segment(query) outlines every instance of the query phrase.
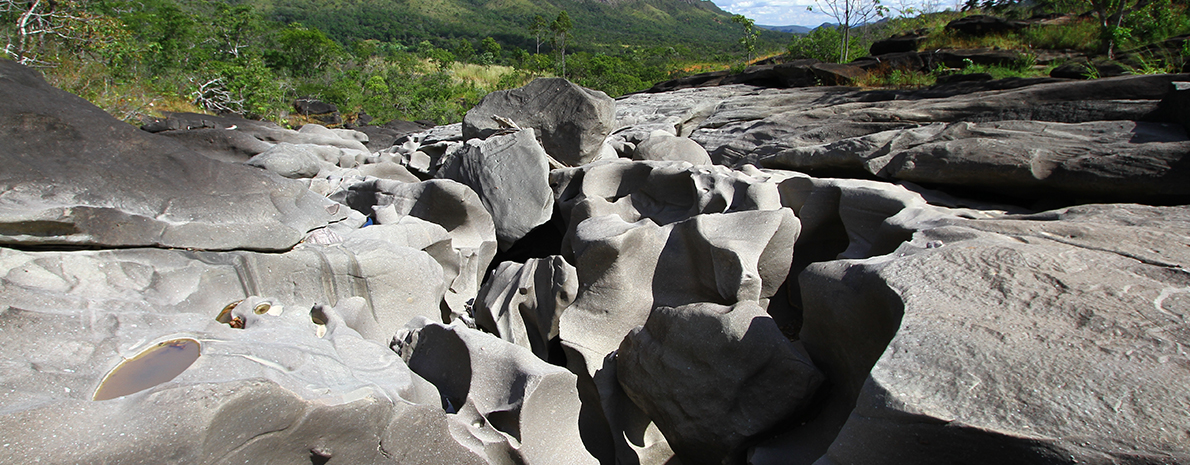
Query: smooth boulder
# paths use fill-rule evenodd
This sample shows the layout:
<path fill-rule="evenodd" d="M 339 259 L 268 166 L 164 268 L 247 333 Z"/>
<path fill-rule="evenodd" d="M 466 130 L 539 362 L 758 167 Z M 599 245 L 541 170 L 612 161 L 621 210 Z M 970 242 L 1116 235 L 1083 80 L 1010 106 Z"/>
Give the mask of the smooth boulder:
<path fill-rule="evenodd" d="M 465 115 L 463 123 L 463 135 L 465 139 L 489 137 L 503 127 L 493 117 L 507 118 L 522 128 L 533 128 L 546 152 L 563 164 L 576 167 L 598 158 L 604 140 L 613 129 L 615 101 L 602 92 L 584 88 L 560 78 L 538 78 L 521 88 L 490 93 Z"/>
<path fill-rule="evenodd" d="M 677 307 L 659 307 L 654 309 L 643 326 L 635 329 L 626 336 L 615 355 L 618 379 L 628 396 L 658 424 L 679 459 L 688 464 L 744 463 L 742 447 L 748 439 L 765 432 L 780 422 L 792 420 L 807 407 L 824 379 L 806 354 L 787 339 L 761 307 L 751 302 L 741 302 L 729 307 L 711 303 L 698 303 Z"/>
<path fill-rule="evenodd" d="M 548 183 L 549 173 L 548 156 L 534 137 L 534 129 L 524 129 L 513 134 L 491 137 L 485 140 L 471 139 L 459 150 L 452 153 L 438 170 L 435 177 L 450 179 L 466 185 L 475 191 L 493 219 L 499 248 L 505 250 L 534 228 L 549 221 L 553 213 L 553 193 Z"/>

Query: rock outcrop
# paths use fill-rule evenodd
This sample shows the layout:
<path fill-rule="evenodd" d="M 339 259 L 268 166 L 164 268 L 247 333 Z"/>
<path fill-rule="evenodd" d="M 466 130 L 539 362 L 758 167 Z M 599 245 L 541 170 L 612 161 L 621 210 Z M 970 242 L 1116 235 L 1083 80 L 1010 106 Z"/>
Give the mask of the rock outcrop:
<path fill-rule="evenodd" d="M 507 119 L 522 128 L 533 128 L 546 152 L 559 161 L 569 166 L 578 166 L 594 160 L 600 153 L 603 142 L 612 129 L 615 102 L 604 93 L 581 87 L 560 78 L 539 78 L 522 88 L 506 91 L 497 91 L 485 96 L 476 107 L 468 111 L 463 122 L 463 136 L 467 139 L 476 138 L 485 139 L 503 127 L 498 118 Z"/>
<path fill-rule="evenodd" d="M 6 433 L 2 463 L 258 463 L 667 464 L 1190 463 L 1190 387 L 1184 382 L 1190 342 L 1190 218 L 1185 157 L 1190 156 L 1184 76 L 1134 76 L 1093 81 L 971 80 L 911 91 L 721 85 L 627 96 L 614 102 L 563 80 L 550 80 L 491 96 L 460 125 L 415 129 L 369 150 L 370 134 L 311 125 L 296 131 L 242 119 L 175 114 L 136 130 L 12 63 L 0 65 L 0 343 L 0 426 Z M 800 62 L 745 72 L 758 83 L 841 76 L 871 62 L 838 69 Z"/>

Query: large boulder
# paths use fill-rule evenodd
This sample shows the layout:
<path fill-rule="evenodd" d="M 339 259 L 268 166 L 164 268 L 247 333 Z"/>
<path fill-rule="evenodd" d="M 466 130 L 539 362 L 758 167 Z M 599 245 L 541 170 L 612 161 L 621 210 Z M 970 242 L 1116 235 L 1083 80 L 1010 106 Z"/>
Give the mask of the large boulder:
<path fill-rule="evenodd" d="M 454 259 L 440 258 L 448 285 L 443 319 L 448 320 L 468 314 L 468 301 L 474 298 L 487 270 L 497 251 L 497 240 L 492 218 L 474 191 L 462 184 L 450 180 L 440 179 L 415 183 L 373 178 L 344 179 L 330 197 L 371 218 L 379 225 L 397 224 L 412 217 L 441 226 L 448 234 Z"/>
<path fill-rule="evenodd" d="M 48 85 L 37 73 L 10 61 L 0 61 L 0 156 L 0 184 L 5 192 L 0 202 L 0 244 L 29 246 L 120 247 L 148 246 L 224 250 L 236 249 L 283 250 L 291 248 L 309 231 L 343 218 L 334 204 L 308 190 L 302 183 L 285 179 L 252 167 L 222 163 L 202 156 L 169 139 L 141 131 L 115 119 L 88 102 Z"/>
<path fill-rule="evenodd" d="M 497 430 L 506 442 L 503 453 L 514 463 L 537 464 L 559 463 L 576 464 L 592 464 L 599 463 L 587 452 L 580 434 L 578 416 L 581 409 L 575 375 L 563 368 L 549 364 L 533 355 L 529 350 L 476 330 L 414 320 L 396 341 L 396 348 L 414 371 L 439 387 L 446 410 L 475 430 Z"/>
<path fill-rule="evenodd" d="M 499 263 L 476 297 L 473 309 L 477 326 L 498 336 L 504 340 L 528 349 L 543 360 L 550 360 L 551 343 L 558 337 L 558 325 L 562 312 L 573 302 L 578 290 L 578 280 L 575 268 L 558 255 L 537 259 L 529 259 L 525 263 L 507 262 Z"/>
<path fill-rule="evenodd" d="M 978 220 L 958 219 L 921 231 L 891 254 L 864 259 L 831 261 L 812 265 L 800 276 L 806 311 L 801 341 L 837 390 L 824 414 L 787 438 L 759 446 L 753 453 L 754 463 L 789 463 L 793 454 L 824 431 L 840 431 L 818 464 L 955 462 L 972 463 L 1038 463 L 1054 461 L 1101 463 L 1183 462 L 1190 458 L 1185 440 L 1186 410 L 1174 406 L 1190 404 L 1190 392 L 1170 365 L 1184 359 L 1187 278 L 1169 271 L 1187 266 L 1190 237 L 1190 213 L 1186 208 L 1111 204 L 1082 206 L 1037 214 Z M 813 454 L 794 463 L 813 463 Z"/>
<path fill-rule="evenodd" d="M 584 88 L 560 78 L 539 78 L 521 88 L 490 93 L 481 100 L 478 105 L 467 112 L 463 122 L 463 138 L 487 138 L 503 127 L 493 117 L 507 118 L 523 128 L 534 128 L 546 152 L 562 163 L 571 166 L 578 166 L 594 160 L 599 154 L 604 140 L 613 128 L 615 101 L 602 92 Z"/>
<path fill-rule="evenodd" d="M 879 56 L 894 53 L 915 52 L 921 43 L 925 41 L 926 36 L 915 32 L 910 32 L 904 34 L 873 42 L 869 49 L 869 54 L 873 56 Z"/>
<path fill-rule="evenodd" d="M 490 137 L 485 140 L 471 139 L 459 150 L 450 155 L 436 173 L 436 177 L 455 180 L 469 187 L 476 192 L 493 219 L 499 248 L 506 249 L 533 229 L 549 221 L 553 213 L 553 193 L 548 183 L 549 173 L 548 155 L 535 138 L 533 129 L 524 129 L 512 134 Z"/>
<path fill-rule="evenodd" d="M 645 324 L 626 335 L 615 356 L 618 379 L 628 396 L 657 423 L 682 463 L 691 464 L 744 463 L 742 446 L 750 438 L 767 431 L 781 421 L 796 420 L 795 416 L 807 407 L 824 379 L 805 353 L 789 341 L 762 308 L 751 302 L 741 302 L 729 307 L 711 303 L 696 303 L 675 308 L 659 307 L 653 310 Z"/>

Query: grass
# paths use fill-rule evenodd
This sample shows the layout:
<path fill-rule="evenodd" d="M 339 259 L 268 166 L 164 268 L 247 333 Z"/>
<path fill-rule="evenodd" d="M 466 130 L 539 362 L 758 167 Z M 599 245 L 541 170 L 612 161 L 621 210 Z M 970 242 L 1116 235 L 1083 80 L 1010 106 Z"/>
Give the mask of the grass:
<path fill-rule="evenodd" d="M 1035 26 L 1025 29 L 1020 35 L 1021 39 L 1026 43 L 1037 49 L 1049 49 L 1060 50 L 1067 49 L 1093 52 L 1099 44 L 1099 25 L 1091 19 L 1076 19 L 1063 24 Z"/>
<path fill-rule="evenodd" d="M 910 89 L 932 86 L 936 83 L 937 78 L 934 74 L 917 71 L 891 70 L 884 69 L 868 73 L 865 77 L 855 82 L 856 86 L 864 87 Z"/>
<path fill-rule="evenodd" d="M 1019 34 L 1011 33 L 998 35 L 972 36 L 961 34 L 947 30 L 943 30 L 936 33 L 930 34 L 919 48 L 921 50 L 930 50 L 947 48 L 956 49 L 996 48 L 1008 50 L 1030 50 L 1030 45 Z"/>
<path fill-rule="evenodd" d="M 193 104 L 192 97 L 161 89 L 167 87 L 137 79 L 125 80 L 113 78 L 108 69 L 102 64 L 77 60 L 62 60 L 54 67 L 43 71 L 43 75 L 51 85 L 84 98 L 117 118 L 130 123 L 139 124 L 141 115 L 162 116 L 162 112 L 183 112 L 206 113 L 203 109 Z"/>
<path fill-rule="evenodd" d="M 516 70 L 509 66 L 495 65 L 484 65 L 454 62 L 449 68 L 449 72 L 455 82 L 461 84 L 472 84 L 479 88 L 488 89 L 495 89 L 505 77 L 516 72 Z"/>

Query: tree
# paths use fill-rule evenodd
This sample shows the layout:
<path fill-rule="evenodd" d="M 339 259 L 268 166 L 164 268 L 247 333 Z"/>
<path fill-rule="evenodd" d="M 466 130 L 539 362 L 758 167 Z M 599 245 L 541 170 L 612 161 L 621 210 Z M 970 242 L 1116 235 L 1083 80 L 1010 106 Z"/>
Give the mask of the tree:
<path fill-rule="evenodd" d="M 484 38 L 481 42 L 481 51 L 484 53 L 489 53 L 495 56 L 499 55 L 502 50 L 502 46 L 493 38 L 489 36 Z"/>
<path fill-rule="evenodd" d="M 1125 12 L 1144 9 L 1149 4 L 1151 0 L 1084 0 L 1091 6 L 1096 18 L 1100 25 L 1101 31 L 1100 35 L 1101 39 L 1100 50 L 1110 58 L 1114 58 L 1114 50 L 1119 43 L 1131 36 L 1131 29 L 1123 26 Z"/>
<path fill-rule="evenodd" d="M 273 67 L 288 69 L 293 76 L 309 77 L 321 72 L 323 68 L 342 55 L 342 49 L 318 29 L 307 28 L 298 23 L 294 23 L 282 30 L 277 38 L 277 48 L 268 52 L 268 60 Z"/>
<path fill-rule="evenodd" d="M 111 45 L 114 40 L 127 39 L 123 37 L 115 38 L 113 34 L 126 35 L 126 31 L 119 30 L 113 19 L 86 11 L 82 3 L 72 0 L 53 1 L 49 0 L 0 0 L 0 19 L 11 25 L 16 37 L 9 36 L 2 53 L 21 64 L 33 66 L 51 66 L 55 64 L 42 58 L 48 39 L 58 40 L 72 48 L 78 47 L 94 49 Z"/>
<path fill-rule="evenodd" d="M 743 24 L 744 28 L 744 36 L 738 41 L 744 46 L 747 55 L 747 59 L 746 63 L 751 62 L 754 52 L 755 52 L 757 33 L 754 26 L 754 20 L 745 17 L 745 16 L 736 14 L 732 18 L 732 22 L 736 23 Z"/>
<path fill-rule="evenodd" d="M 529 31 L 536 38 L 536 53 L 540 55 L 541 36 L 550 31 L 550 25 L 542 15 L 535 15 L 530 22 Z"/>
<path fill-rule="evenodd" d="M 550 26 L 550 29 L 554 35 L 553 39 L 556 48 L 559 52 L 561 67 L 561 77 L 566 78 L 566 59 L 565 54 L 566 44 L 566 40 L 570 35 L 569 31 L 572 29 L 573 25 L 566 11 L 562 11 L 556 19 Z"/>
<path fill-rule="evenodd" d="M 844 63 L 849 61 L 848 47 L 850 43 L 852 26 L 864 24 L 878 17 L 883 17 L 888 9 L 881 5 L 879 0 L 815 0 L 815 2 L 823 12 L 837 21 L 841 32 L 840 57 L 839 61 Z M 807 7 L 808 11 L 813 11 L 813 7 Z"/>

